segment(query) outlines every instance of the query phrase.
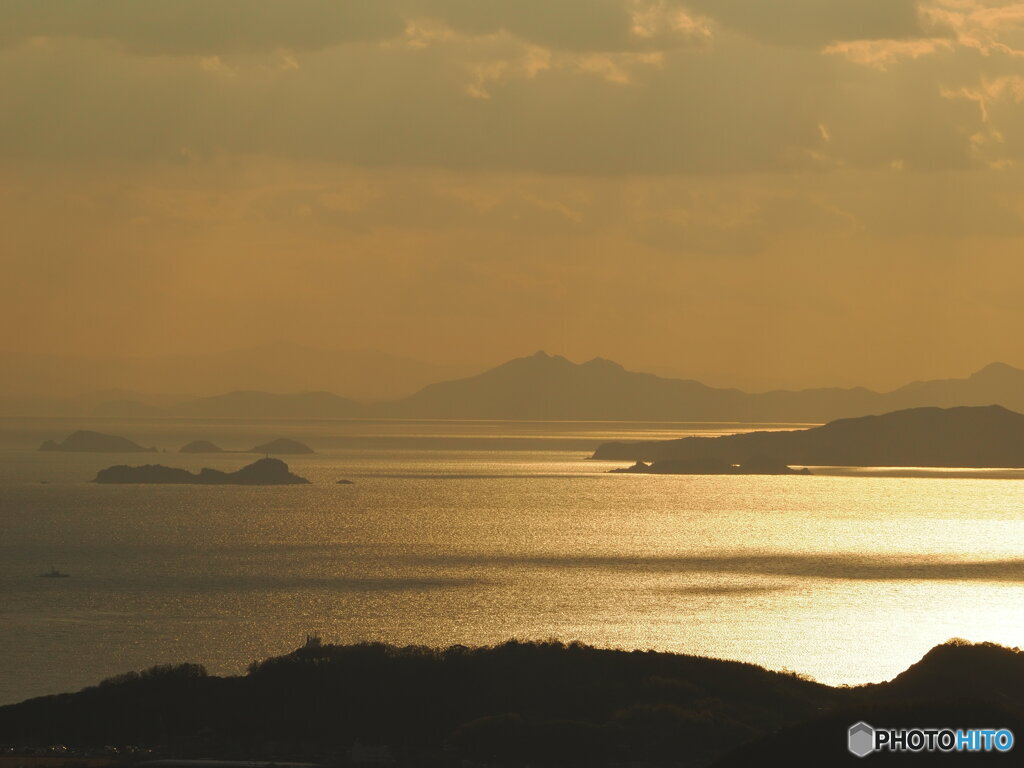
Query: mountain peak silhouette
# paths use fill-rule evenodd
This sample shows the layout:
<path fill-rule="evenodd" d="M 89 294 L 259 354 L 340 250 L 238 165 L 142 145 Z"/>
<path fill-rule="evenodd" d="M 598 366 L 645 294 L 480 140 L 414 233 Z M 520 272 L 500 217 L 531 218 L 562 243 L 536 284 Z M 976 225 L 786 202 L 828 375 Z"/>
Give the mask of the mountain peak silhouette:
<path fill-rule="evenodd" d="M 574 364 L 562 355 L 550 354 L 543 350 L 539 350 L 530 356 L 514 358 L 480 375 L 485 376 L 491 372 L 514 369 L 537 371 L 557 370 Z"/>
<path fill-rule="evenodd" d="M 602 357 L 598 356 L 580 365 L 580 367 L 595 370 L 603 370 L 619 372 L 624 372 L 626 369 L 621 365 L 615 362 Z"/>
<path fill-rule="evenodd" d="M 1024 377 L 1024 370 L 1019 369 L 1005 363 L 996 361 L 987 365 L 971 375 L 970 379 L 976 381 L 980 379 L 1005 379 L 1009 377 Z"/>

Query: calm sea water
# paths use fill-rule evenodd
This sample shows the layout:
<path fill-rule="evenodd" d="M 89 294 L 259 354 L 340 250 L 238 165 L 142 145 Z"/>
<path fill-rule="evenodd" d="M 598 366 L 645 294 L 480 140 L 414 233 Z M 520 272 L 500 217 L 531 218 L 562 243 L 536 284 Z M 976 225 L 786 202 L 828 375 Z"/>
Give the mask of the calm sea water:
<path fill-rule="evenodd" d="M 844 474 L 774 477 L 658 476 L 607 475 L 613 464 L 585 460 L 600 441 L 736 431 L 739 425 L 462 422 L 272 422 L 259 424 L 0 420 L 0 703 L 79 688 L 120 672 L 168 662 L 196 661 L 217 673 L 239 673 L 253 660 L 294 649 L 311 632 L 333 642 L 380 640 L 401 644 L 483 644 L 511 638 L 560 638 L 611 647 L 660 649 L 735 659 L 802 672 L 829 684 L 884 681 L 914 662 L 932 645 L 954 637 L 1024 645 L 1024 482 L 992 476 L 876 477 Z M 318 450 L 315 456 L 286 458 L 293 470 L 314 482 L 300 487 L 99 486 L 88 482 L 110 464 L 158 462 L 174 466 L 234 469 L 254 459 L 253 455 L 185 456 L 172 451 L 198 437 L 239 449 L 279 435 L 304 440 Z M 159 456 L 39 453 L 39 442 L 91 427 L 171 450 Z M 65 580 L 37 577 L 52 566 L 73 575 Z"/>

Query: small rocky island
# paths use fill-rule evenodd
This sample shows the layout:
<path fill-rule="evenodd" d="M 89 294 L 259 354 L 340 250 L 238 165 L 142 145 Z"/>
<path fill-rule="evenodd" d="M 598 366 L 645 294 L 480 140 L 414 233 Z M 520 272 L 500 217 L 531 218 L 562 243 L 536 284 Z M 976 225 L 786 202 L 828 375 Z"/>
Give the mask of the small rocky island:
<path fill-rule="evenodd" d="M 286 463 L 278 459 L 263 458 L 234 472 L 225 472 L 205 467 L 196 474 L 184 469 L 168 467 L 161 465 L 148 465 L 133 467 L 122 465 L 113 466 L 100 471 L 93 482 L 104 484 L 195 484 L 226 485 L 276 485 L 309 484 L 308 480 L 290 472 Z"/>
<path fill-rule="evenodd" d="M 783 463 L 767 457 L 756 457 L 739 464 L 731 464 L 726 461 L 714 458 L 706 458 L 690 460 L 661 460 L 650 463 L 638 461 L 633 466 L 608 470 L 612 473 L 693 475 L 789 475 L 793 474 L 808 475 L 812 473 L 806 468 L 797 470 Z"/>
<path fill-rule="evenodd" d="M 291 455 L 310 454 L 314 453 L 313 449 L 303 443 L 293 440 L 285 438 L 279 438 L 269 442 L 255 446 L 249 451 L 250 453 L 281 454 Z"/>
<path fill-rule="evenodd" d="M 224 452 L 222 448 L 211 442 L 206 440 L 195 440 L 183 446 L 179 451 L 182 453 L 220 453 Z"/>
<path fill-rule="evenodd" d="M 94 452 L 124 453 L 131 452 L 156 452 L 156 448 L 146 448 L 124 437 L 110 435 L 88 430 L 80 430 L 71 434 L 60 443 L 50 440 L 44 441 L 38 450 L 43 451 Z"/>

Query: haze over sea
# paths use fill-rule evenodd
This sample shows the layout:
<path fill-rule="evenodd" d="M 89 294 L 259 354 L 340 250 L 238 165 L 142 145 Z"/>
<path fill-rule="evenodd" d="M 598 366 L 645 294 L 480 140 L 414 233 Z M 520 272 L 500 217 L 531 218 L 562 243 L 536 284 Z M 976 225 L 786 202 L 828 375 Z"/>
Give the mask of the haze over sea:
<path fill-rule="evenodd" d="M 665 438 L 751 429 L 752 425 L 527 422 L 341 421 L 240 422 L 35 420 L 11 418 L 0 421 L 0 704 L 79 688 L 124 671 L 170 662 L 196 661 L 216 673 L 240 673 L 253 660 L 292 650 L 311 632 L 330 642 L 377 640 L 399 644 L 485 644 L 510 638 L 578 640 L 602 646 L 675 651 L 735 659 L 806 673 L 827 684 L 860 683 L 891 678 L 936 644 L 954 636 L 1024 645 L 1024 561 L 1017 561 L 1024 536 L 1024 485 L 1013 479 L 941 472 L 929 477 L 850 476 L 838 470 L 811 476 L 687 476 L 609 475 L 606 470 L 624 463 L 588 461 L 589 454 L 604 440 Z M 243 448 L 280 435 L 308 442 L 317 454 L 282 458 L 313 485 L 288 487 L 104 486 L 89 483 L 100 468 L 121 463 L 235 469 L 256 458 L 250 454 L 183 455 L 176 449 L 194 439 L 210 439 L 226 448 Z M 38 444 L 86 427 L 169 449 L 167 454 L 38 453 Z M 71 574 L 66 580 L 37 577 L 52 566 Z"/>

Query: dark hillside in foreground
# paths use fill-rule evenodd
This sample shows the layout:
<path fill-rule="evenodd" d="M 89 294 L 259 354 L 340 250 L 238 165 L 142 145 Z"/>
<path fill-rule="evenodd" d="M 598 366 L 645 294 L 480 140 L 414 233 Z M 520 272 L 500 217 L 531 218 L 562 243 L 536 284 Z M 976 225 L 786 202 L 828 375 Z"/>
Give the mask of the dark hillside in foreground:
<path fill-rule="evenodd" d="M 863 758 L 836 753 L 836 743 L 844 744 L 848 727 L 861 720 L 877 727 L 922 728 L 1009 728 L 1017 739 L 1024 738 L 1024 652 L 993 644 L 954 640 L 931 649 L 922 659 L 887 683 L 850 689 L 852 702 L 744 745 L 715 764 L 716 768 L 741 768 L 751 765 L 819 766 L 824 765 L 864 765 L 864 758 L 872 764 L 931 764 L 968 765 L 989 764 L 1020 765 L 1020 743 L 1003 755 L 995 752 L 918 754 L 875 752 Z"/>
<path fill-rule="evenodd" d="M 1024 467 L 1024 415 L 996 406 L 983 407 L 917 408 L 880 415 L 838 420 L 822 426 L 805 430 L 773 432 L 756 432 L 712 438 L 693 437 L 666 441 L 604 443 L 598 448 L 592 458 L 635 461 L 714 459 L 740 464 L 755 456 L 765 456 L 787 465 L 816 466 L 983 467 Z"/>
<path fill-rule="evenodd" d="M 510 642 L 495 647 L 434 649 L 370 644 L 322 647 L 314 642 L 288 655 L 253 664 L 246 677 L 212 678 L 198 665 L 167 666 L 115 678 L 77 693 L 39 698 L 0 708 L 0 743 L 23 749 L 59 743 L 77 749 L 114 744 L 152 747 L 165 756 L 308 760 L 347 765 L 352 744 L 385 746 L 400 766 L 688 766 L 773 764 L 830 765 L 847 760 L 845 729 L 860 718 L 895 727 L 939 712 L 957 727 L 1024 724 L 1024 658 L 1019 650 L 990 645 L 949 644 L 938 647 L 891 683 L 839 689 L 747 664 L 658 652 L 600 650 L 585 645 Z"/>

